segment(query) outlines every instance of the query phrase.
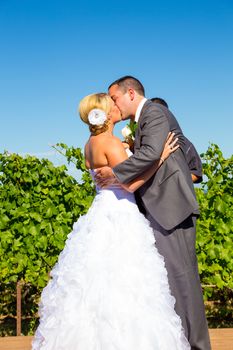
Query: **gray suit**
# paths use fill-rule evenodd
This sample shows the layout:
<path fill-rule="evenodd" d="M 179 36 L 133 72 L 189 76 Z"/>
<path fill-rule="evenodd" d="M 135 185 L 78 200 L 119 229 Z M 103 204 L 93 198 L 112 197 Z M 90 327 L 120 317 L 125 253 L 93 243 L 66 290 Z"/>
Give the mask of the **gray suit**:
<path fill-rule="evenodd" d="M 150 221 L 155 233 L 157 250 L 164 256 L 171 292 L 176 299 L 176 311 L 180 316 L 188 339 L 193 349 L 206 350 L 210 349 L 210 345 L 207 324 L 205 316 L 203 300 L 197 265 L 197 261 L 195 249 L 195 219 L 199 212 L 189 168 L 185 158 L 185 138 L 177 121 L 170 111 L 161 105 L 148 101 L 144 105 L 139 120 L 135 138 L 134 153 L 129 159 L 118 165 L 113 169 L 116 176 L 121 183 L 127 183 L 134 179 L 152 166 L 160 157 L 169 131 L 173 131 L 179 139 L 180 148 L 171 155 L 158 170 L 154 176 L 137 191 L 136 198 L 139 206 Z"/>

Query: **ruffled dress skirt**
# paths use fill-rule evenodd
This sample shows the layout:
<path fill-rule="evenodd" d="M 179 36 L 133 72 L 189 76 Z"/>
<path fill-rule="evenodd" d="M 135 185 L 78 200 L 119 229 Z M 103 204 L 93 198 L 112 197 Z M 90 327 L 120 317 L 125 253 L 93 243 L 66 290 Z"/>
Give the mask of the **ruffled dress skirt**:
<path fill-rule="evenodd" d="M 153 231 L 145 217 L 140 213 L 135 202 L 134 195 L 118 188 L 100 191 L 96 196 L 92 205 L 87 214 L 81 217 L 73 226 L 73 230 L 68 236 L 64 249 L 61 253 L 57 263 L 51 272 L 51 279 L 42 292 L 39 310 L 40 322 L 33 340 L 32 350 L 189 350 L 190 346 L 184 335 L 180 319 L 174 310 L 175 299 L 171 296 L 163 257 L 157 252 Z"/>

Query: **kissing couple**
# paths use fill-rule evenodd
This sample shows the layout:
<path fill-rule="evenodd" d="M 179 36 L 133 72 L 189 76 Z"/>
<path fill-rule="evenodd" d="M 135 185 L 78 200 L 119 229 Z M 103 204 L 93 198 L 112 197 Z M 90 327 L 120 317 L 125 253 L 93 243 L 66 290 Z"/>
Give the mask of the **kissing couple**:
<path fill-rule="evenodd" d="M 89 211 L 75 222 L 57 262 L 51 273 L 51 279 L 42 292 L 39 311 L 40 322 L 33 340 L 32 350 L 201 350 L 210 350 L 210 344 L 196 257 L 195 246 L 195 222 L 199 213 L 190 170 L 185 156 L 186 140 L 174 115 L 164 106 L 146 99 L 143 85 L 139 80 L 131 76 L 125 76 L 115 81 L 109 86 L 108 93 L 100 93 L 84 96 L 79 105 L 79 113 L 82 120 L 89 126 L 90 136 L 85 146 L 85 162 L 95 183 L 97 193 Z M 131 155 L 119 139 L 112 134 L 116 123 L 129 118 L 137 123 L 133 152 Z"/>

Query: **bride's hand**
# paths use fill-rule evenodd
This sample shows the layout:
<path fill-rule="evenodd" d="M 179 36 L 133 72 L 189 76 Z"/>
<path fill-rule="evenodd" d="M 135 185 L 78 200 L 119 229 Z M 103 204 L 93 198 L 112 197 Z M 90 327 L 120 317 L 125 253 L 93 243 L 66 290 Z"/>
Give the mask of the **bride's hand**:
<path fill-rule="evenodd" d="M 123 140 L 122 144 L 124 147 L 124 149 L 129 149 L 130 147 L 128 143 L 124 141 Z"/>
<path fill-rule="evenodd" d="M 164 160 L 168 158 L 170 154 L 177 150 L 179 147 L 178 143 L 177 145 L 178 138 L 175 138 L 174 140 L 175 133 L 169 132 L 163 151 L 160 158 L 164 161 Z"/>

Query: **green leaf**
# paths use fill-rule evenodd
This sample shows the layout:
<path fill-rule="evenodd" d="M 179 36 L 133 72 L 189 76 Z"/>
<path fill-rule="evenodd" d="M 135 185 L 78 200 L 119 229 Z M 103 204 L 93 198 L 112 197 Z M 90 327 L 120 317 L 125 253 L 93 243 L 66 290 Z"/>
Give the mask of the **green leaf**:
<path fill-rule="evenodd" d="M 41 222 L 42 220 L 42 218 L 40 214 L 36 212 L 31 212 L 30 215 L 30 217 L 34 219 L 38 222 Z"/>

